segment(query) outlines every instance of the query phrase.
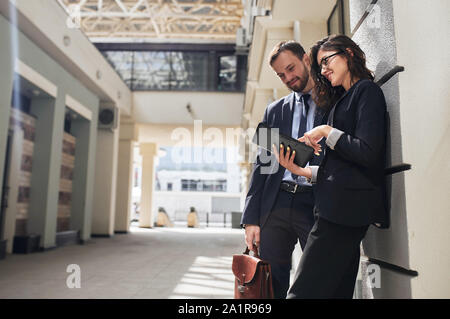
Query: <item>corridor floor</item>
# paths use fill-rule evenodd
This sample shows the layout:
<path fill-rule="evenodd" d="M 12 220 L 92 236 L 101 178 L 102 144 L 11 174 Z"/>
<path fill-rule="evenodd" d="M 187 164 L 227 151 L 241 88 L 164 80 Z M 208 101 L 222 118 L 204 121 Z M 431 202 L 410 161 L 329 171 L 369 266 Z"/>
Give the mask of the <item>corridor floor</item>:
<path fill-rule="evenodd" d="M 17 254 L 7 255 L 6 259 L 0 261 L 0 298 L 125 298 L 161 299 L 174 298 L 233 298 L 234 284 L 234 277 L 231 270 L 232 254 L 242 253 L 245 248 L 244 241 L 244 230 L 227 228 L 192 228 L 180 227 L 147 229 L 132 227 L 129 234 L 117 234 L 110 238 L 95 238 L 83 245 L 66 246 L 44 252 L 23 255 Z M 80 288 L 69 288 L 73 282 L 73 270 L 68 271 L 68 265 L 78 265 L 80 272 Z"/>

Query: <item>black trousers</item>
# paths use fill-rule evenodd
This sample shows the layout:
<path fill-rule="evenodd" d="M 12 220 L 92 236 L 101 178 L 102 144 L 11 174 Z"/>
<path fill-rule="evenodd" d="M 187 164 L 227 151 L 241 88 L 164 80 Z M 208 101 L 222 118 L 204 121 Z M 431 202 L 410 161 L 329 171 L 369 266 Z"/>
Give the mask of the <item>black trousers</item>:
<path fill-rule="evenodd" d="M 289 193 L 283 190 L 279 190 L 274 206 L 265 224 L 260 232 L 260 245 L 259 249 L 260 257 L 269 262 L 271 266 L 274 297 L 278 299 L 282 299 L 286 298 L 289 285 L 292 255 L 295 245 L 299 241 L 303 250 L 304 248 L 310 231 L 314 223 L 314 218 L 313 211 L 314 203 L 313 192 L 309 191 L 295 194 Z"/>
<path fill-rule="evenodd" d="M 366 233 L 369 226 L 357 227 L 350 227 L 336 224 L 316 216 L 316 220 L 309 236 L 298 267 L 295 276 L 294 282 L 291 287 L 288 294 L 288 299 L 300 298 L 303 299 L 351 299 L 353 295 L 356 278 L 358 271 L 360 256 L 360 244 Z"/>

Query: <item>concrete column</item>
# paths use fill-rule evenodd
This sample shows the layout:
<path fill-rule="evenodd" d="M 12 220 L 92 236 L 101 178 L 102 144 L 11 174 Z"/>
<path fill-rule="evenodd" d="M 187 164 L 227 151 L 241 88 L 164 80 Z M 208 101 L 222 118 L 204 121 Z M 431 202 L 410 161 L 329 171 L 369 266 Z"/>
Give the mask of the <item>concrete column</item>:
<path fill-rule="evenodd" d="M 91 229 L 92 209 L 94 181 L 95 162 L 96 130 L 97 121 L 89 121 L 83 118 L 72 121 L 71 128 L 73 134 L 77 139 L 76 143 L 75 156 L 74 177 L 72 185 L 72 204 L 71 211 L 70 228 L 74 230 L 80 230 L 80 236 L 81 240 L 85 241 L 90 239 Z"/>
<path fill-rule="evenodd" d="M 114 234 L 115 212 L 115 204 L 117 173 L 119 129 L 112 131 L 108 129 L 98 129 L 97 134 L 95 180 L 93 204 L 92 235 L 103 236 L 111 236 Z"/>
<path fill-rule="evenodd" d="M 239 167 L 234 164 L 227 163 L 227 192 L 238 193 L 239 193 L 240 184 L 241 174 Z M 240 182 L 236 183 L 236 180 Z"/>
<path fill-rule="evenodd" d="M 141 143 L 140 146 L 140 153 L 142 157 L 142 179 L 141 200 L 139 216 L 139 226 L 145 228 L 153 228 L 153 223 L 154 218 L 153 216 L 152 205 L 155 175 L 154 165 L 155 163 L 155 158 L 158 149 L 157 144 L 153 143 Z"/>
<path fill-rule="evenodd" d="M 248 162 L 240 162 L 239 165 L 241 172 L 241 206 L 242 210 L 245 205 L 245 200 L 248 192 L 251 176 L 253 164 Z"/>
<path fill-rule="evenodd" d="M 129 232 L 132 194 L 133 154 L 133 147 L 138 135 L 137 126 L 133 123 L 129 124 L 120 124 L 119 145 L 118 165 L 117 178 L 116 203 L 115 232 L 120 233 L 125 233 Z"/>
<path fill-rule="evenodd" d="M 244 162 L 239 163 L 239 164 L 241 171 L 242 181 L 241 179 L 242 185 L 242 191 L 244 194 L 245 197 L 248 191 L 250 181 L 252 176 L 251 175 L 253 167 L 253 163 L 245 162 Z"/>
<path fill-rule="evenodd" d="M 11 47 L 11 39 L 10 26 L 6 19 L 5 19 L 0 14 L 0 43 L 2 43 L 2 48 L 0 51 L 0 92 L 3 92 L 0 95 L 0 166 L 0 198 L 2 198 L 2 190 L 1 185 L 3 185 L 4 167 L 4 163 L 6 151 L 11 103 L 13 83 L 13 67 Z"/>
<path fill-rule="evenodd" d="M 36 126 L 36 136 L 34 148 L 31 184 L 30 203 L 28 225 L 28 233 L 41 234 L 41 240 L 40 245 L 45 249 L 55 247 L 56 229 L 58 205 L 60 177 L 60 171 L 62 155 L 62 146 L 64 126 L 65 107 L 64 94 L 59 93 L 56 99 L 51 98 L 33 99 L 31 105 L 31 113 L 37 117 Z"/>
<path fill-rule="evenodd" d="M 5 176 L 8 180 L 9 191 L 8 198 L 8 206 L 5 211 L 4 237 L 7 241 L 7 253 L 12 253 L 13 243 L 15 233 L 17 213 L 17 202 L 19 187 L 20 174 L 22 158 L 23 144 L 23 130 L 19 129 L 16 129 L 13 136 L 11 146 L 10 164 L 9 171 Z"/>

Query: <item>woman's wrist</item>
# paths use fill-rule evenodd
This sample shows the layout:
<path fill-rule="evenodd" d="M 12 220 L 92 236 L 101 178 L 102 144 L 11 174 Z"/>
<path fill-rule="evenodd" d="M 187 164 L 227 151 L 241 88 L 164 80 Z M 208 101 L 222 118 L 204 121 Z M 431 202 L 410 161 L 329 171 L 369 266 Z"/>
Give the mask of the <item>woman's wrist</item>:
<path fill-rule="evenodd" d="M 333 128 L 331 126 L 327 125 L 323 125 L 322 128 L 322 133 L 325 138 L 329 138 L 328 137 L 330 133 Z"/>

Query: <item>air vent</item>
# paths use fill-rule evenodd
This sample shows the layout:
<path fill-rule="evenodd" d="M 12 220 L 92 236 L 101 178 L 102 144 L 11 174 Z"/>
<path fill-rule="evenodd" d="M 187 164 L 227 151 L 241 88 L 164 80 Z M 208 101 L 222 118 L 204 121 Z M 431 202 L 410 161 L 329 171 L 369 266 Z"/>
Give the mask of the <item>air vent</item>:
<path fill-rule="evenodd" d="M 101 129 L 107 129 L 114 130 L 117 128 L 118 122 L 118 109 L 115 107 L 100 107 L 98 119 L 98 128 Z"/>

